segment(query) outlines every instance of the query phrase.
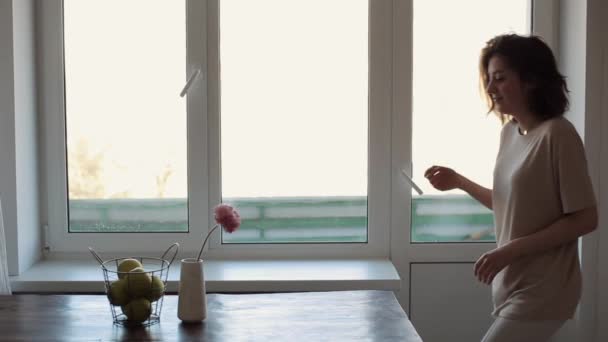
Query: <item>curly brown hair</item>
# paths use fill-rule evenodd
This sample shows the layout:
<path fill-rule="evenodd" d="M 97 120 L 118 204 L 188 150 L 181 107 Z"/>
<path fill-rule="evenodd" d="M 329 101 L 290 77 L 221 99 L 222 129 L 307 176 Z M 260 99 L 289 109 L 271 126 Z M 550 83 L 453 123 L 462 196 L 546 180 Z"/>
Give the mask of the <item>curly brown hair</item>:
<path fill-rule="evenodd" d="M 563 115 L 569 109 L 568 90 L 565 78 L 558 70 L 556 60 L 549 46 L 539 36 L 523 36 L 515 34 L 503 34 L 495 37 L 488 41 L 481 52 L 479 63 L 480 83 L 481 90 L 489 108 L 488 113 L 492 112 L 496 113 L 503 123 L 507 122 L 510 118 L 509 114 L 498 112 L 492 99 L 487 92 L 489 60 L 494 56 L 498 55 L 505 60 L 509 67 L 516 72 L 524 84 L 528 85 L 525 91 L 526 101 L 531 112 L 543 120 Z"/>

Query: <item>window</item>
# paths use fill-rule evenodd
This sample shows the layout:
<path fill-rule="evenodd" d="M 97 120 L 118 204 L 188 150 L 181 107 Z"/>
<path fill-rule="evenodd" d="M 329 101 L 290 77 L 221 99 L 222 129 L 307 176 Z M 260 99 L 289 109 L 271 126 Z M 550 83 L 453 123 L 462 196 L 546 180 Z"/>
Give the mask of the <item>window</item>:
<path fill-rule="evenodd" d="M 243 228 L 234 234 L 213 234 L 207 257 L 286 257 L 388 257 L 391 244 L 408 250 L 410 242 L 491 241 L 489 212 L 461 193 L 435 194 L 421 179 L 423 170 L 433 163 L 450 165 L 487 186 L 500 128 L 496 120 L 486 116 L 477 90 L 477 53 L 487 38 L 504 31 L 529 32 L 531 1 L 456 3 L 449 1 L 274 0 L 246 1 L 228 0 L 153 2 L 90 2 L 53 0 L 40 2 L 41 25 L 40 71 L 47 203 L 42 221 L 48 224 L 51 251 L 82 252 L 91 244 L 99 251 L 144 251 L 160 253 L 171 243 L 179 242 L 184 253 L 196 252 L 213 221 L 213 208 L 221 201 L 235 205 L 243 217 Z M 428 195 L 411 197 L 399 170 L 411 168 L 415 179 Z M 195 70 L 201 70 L 186 98 L 179 98 L 179 92 Z M 396 229 L 412 233 L 408 240 L 395 243 Z M 105 13 L 105 23 L 112 20 L 114 28 L 95 23 L 96 14 Z M 476 160 L 454 159 L 475 149 Z M 442 13 L 476 13 L 469 18 L 446 16 Z M 426 251 L 407 254 L 415 260 L 425 260 Z"/>
<path fill-rule="evenodd" d="M 385 96 L 390 90 L 390 41 L 392 6 L 390 2 L 364 1 L 336 1 L 328 2 L 306 1 L 210 1 L 209 5 L 207 59 L 208 85 L 209 198 L 231 202 L 248 210 L 244 212 L 243 228 L 240 232 L 211 237 L 211 255 L 219 257 L 238 255 L 306 257 L 335 256 L 388 257 L 390 218 L 390 149 L 386 148 L 390 138 L 390 97 Z M 239 11 L 257 19 L 247 27 L 246 40 L 236 34 L 243 30 L 234 21 L 249 22 L 239 18 Z M 346 142 L 353 145 L 347 156 L 336 156 L 328 152 L 338 151 Z M 301 157 L 283 156 L 280 148 L 288 146 Z M 238 140 L 243 128 L 252 128 L 257 134 Z M 322 35 L 309 28 L 312 19 L 323 29 Z M 336 126 L 332 121 L 347 116 L 349 125 Z M 344 29 L 329 23 L 345 16 Z M 268 130 L 268 123 L 276 124 L 277 131 Z M 292 174 L 271 179 L 266 175 L 285 174 Z M 239 44 L 245 44 L 248 50 L 240 50 Z M 241 101 L 246 105 L 247 111 L 240 109 Z M 338 127 L 333 136 L 327 130 Z M 259 86 L 269 81 L 268 89 Z M 275 31 L 285 31 L 288 35 L 283 36 Z M 356 97 L 345 103 L 347 96 Z M 251 37 L 249 31 L 260 33 Z M 314 132 L 308 135 L 302 133 L 307 130 Z M 257 145 L 258 150 L 246 150 Z M 238 11 L 229 8 L 238 5 Z M 348 175 L 340 174 L 347 169 Z"/>
<path fill-rule="evenodd" d="M 64 0 L 63 25 L 65 69 L 65 110 L 67 153 L 67 167 L 69 232 L 188 232 L 187 192 L 187 149 L 186 102 L 176 94 L 185 81 L 186 59 L 186 34 L 185 1 L 153 2 L 143 0 L 91 2 Z M 110 17 L 113 25 L 107 25 Z M 132 24 L 135 17 L 138 25 Z"/>
<path fill-rule="evenodd" d="M 199 207 L 207 205 L 201 199 L 206 183 L 191 181 L 191 174 L 203 174 L 206 167 L 202 158 L 191 158 L 194 143 L 200 145 L 200 122 L 203 105 L 199 100 L 180 98 L 179 94 L 193 68 L 202 63 L 191 42 L 201 35 L 202 10 L 190 12 L 186 7 L 196 10 L 197 2 L 183 1 L 162 2 L 136 1 L 84 2 L 73 0 L 54 0 L 37 3 L 40 16 L 40 53 L 39 78 L 41 85 L 41 113 L 44 143 L 41 148 L 44 158 L 46 203 L 41 221 L 46 224 L 45 239 L 52 252 L 86 252 L 89 245 L 102 253 L 139 251 L 158 256 L 173 242 L 179 242 L 183 250 L 196 250 L 205 231 L 207 214 L 192 210 L 193 200 Z M 199 83 L 191 89 L 201 89 Z"/>
<path fill-rule="evenodd" d="M 367 242 L 368 138 L 368 0 L 298 1 L 271 0 L 257 1 L 221 0 L 220 5 L 220 76 L 221 163 L 222 201 L 231 203 L 241 210 L 243 222 L 242 228 L 232 234 L 223 234 L 223 243 L 334 242 Z M 338 17 L 341 25 L 334 24 Z"/>
<path fill-rule="evenodd" d="M 391 30 L 391 2 L 349 1 L 316 2 L 304 1 L 191 1 L 164 3 L 89 3 L 67 0 L 40 3 L 44 19 L 42 77 L 66 87 L 43 86 L 45 127 L 48 206 L 48 239 L 52 251 L 85 251 L 90 244 L 100 251 L 161 251 L 173 242 L 179 241 L 185 251 L 196 251 L 213 221 L 213 208 L 222 201 L 235 205 L 243 217 L 242 229 L 231 235 L 213 234 L 207 256 L 235 255 L 386 256 L 389 232 L 390 178 L 385 176 L 390 166 L 390 150 L 386 148 L 390 127 L 390 99 L 383 96 L 390 87 L 390 41 L 384 39 Z M 102 12 L 115 23 L 113 30 L 101 30 L 89 16 Z M 185 99 L 177 96 L 189 76 L 199 68 L 201 72 Z M 310 20 L 316 20 L 318 31 L 310 30 Z M 250 22 L 244 31 L 242 26 L 254 17 L 267 19 Z M 338 16 L 344 25 L 334 25 Z"/>
<path fill-rule="evenodd" d="M 501 125 L 499 120 L 492 114 L 486 115 L 487 109 L 479 91 L 478 70 L 479 53 L 485 42 L 495 35 L 507 33 L 529 34 L 531 29 L 531 19 L 528 0 L 508 1 L 491 1 L 483 0 L 464 2 L 437 0 L 418 0 L 413 3 L 413 114 L 412 145 L 413 175 L 425 193 L 421 196 L 415 195 L 412 199 L 412 242 L 462 242 L 495 241 L 492 212 L 460 189 L 446 193 L 435 190 L 423 177 L 424 171 L 432 165 L 442 165 L 451 167 L 472 180 L 491 189 L 494 161 L 497 154 Z M 452 13 L 473 13 L 465 19 Z"/>

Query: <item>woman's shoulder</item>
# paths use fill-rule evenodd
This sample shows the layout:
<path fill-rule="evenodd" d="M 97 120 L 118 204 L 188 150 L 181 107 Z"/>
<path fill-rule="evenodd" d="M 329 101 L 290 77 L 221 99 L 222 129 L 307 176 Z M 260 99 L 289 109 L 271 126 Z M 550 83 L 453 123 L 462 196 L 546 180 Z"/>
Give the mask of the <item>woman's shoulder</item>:
<path fill-rule="evenodd" d="M 542 129 L 544 135 L 548 137 L 553 137 L 561 139 L 580 139 L 580 138 L 576 129 L 572 123 L 569 120 L 562 116 L 559 117 L 551 118 L 542 123 L 541 125 L 545 129 Z"/>

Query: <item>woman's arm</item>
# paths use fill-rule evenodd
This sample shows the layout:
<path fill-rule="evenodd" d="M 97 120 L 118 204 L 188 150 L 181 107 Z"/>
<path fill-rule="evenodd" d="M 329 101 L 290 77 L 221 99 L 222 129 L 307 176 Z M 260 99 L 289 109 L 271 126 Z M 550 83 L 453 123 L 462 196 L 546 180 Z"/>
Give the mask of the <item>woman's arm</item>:
<path fill-rule="evenodd" d="M 484 187 L 474 182 L 454 171 L 453 169 L 441 166 L 433 166 L 425 171 L 425 177 L 428 179 L 432 186 L 439 190 L 444 191 L 458 188 L 466 192 L 489 209 L 492 210 L 492 190 Z"/>
<path fill-rule="evenodd" d="M 461 175 L 459 175 L 461 179 L 459 188 L 466 192 L 486 207 L 491 210 L 493 209 L 492 198 L 492 190 L 484 187 L 476 183 Z"/>
<path fill-rule="evenodd" d="M 570 214 L 565 215 L 545 228 L 540 230 L 533 234 L 515 239 L 500 247 L 484 254 L 477 261 L 474 268 L 475 276 L 482 282 L 489 284 L 498 272 L 518 258 L 525 256 L 544 252 L 574 240 L 595 230 L 598 223 L 597 207 L 593 206 Z"/>

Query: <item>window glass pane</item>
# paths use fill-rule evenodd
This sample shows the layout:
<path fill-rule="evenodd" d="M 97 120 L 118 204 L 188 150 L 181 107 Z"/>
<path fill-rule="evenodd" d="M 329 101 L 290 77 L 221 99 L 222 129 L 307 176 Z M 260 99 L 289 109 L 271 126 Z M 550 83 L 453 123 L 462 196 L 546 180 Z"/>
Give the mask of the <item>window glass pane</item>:
<path fill-rule="evenodd" d="M 64 0 L 64 13 L 66 125 L 68 166 L 69 232 L 128 232 L 187 231 L 186 102 L 178 95 L 185 82 L 186 42 L 185 1 L 115 0 L 96 1 Z"/>
<path fill-rule="evenodd" d="M 472 180 L 491 189 L 494 163 L 498 149 L 499 137 L 501 127 L 500 122 L 493 114 L 486 115 L 487 109 L 481 97 L 478 79 L 478 59 L 485 42 L 497 34 L 513 32 L 523 34 L 529 33 L 529 0 L 502 1 L 496 0 L 453 1 L 449 0 L 414 0 L 413 73 L 413 173 L 425 194 L 421 196 L 413 195 L 412 208 L 412 242 L 494 241 L 493 218 L 491 212 L 462 191 L 438 192 L 423 177 L 425 169 L 433 165 L 442 165 L 451 167 Z"/>
<path fill-rule="evenodd" d="M 221 112 L 221 160 L 223 201 L 235 204 L 243 218 L 243 225 L 236 233 L 223 235 L 223 243 L 325 242 L 367 242 L 368 66 L 368 2 L 364 0 L 221 0 L 220 5 Z"/>

